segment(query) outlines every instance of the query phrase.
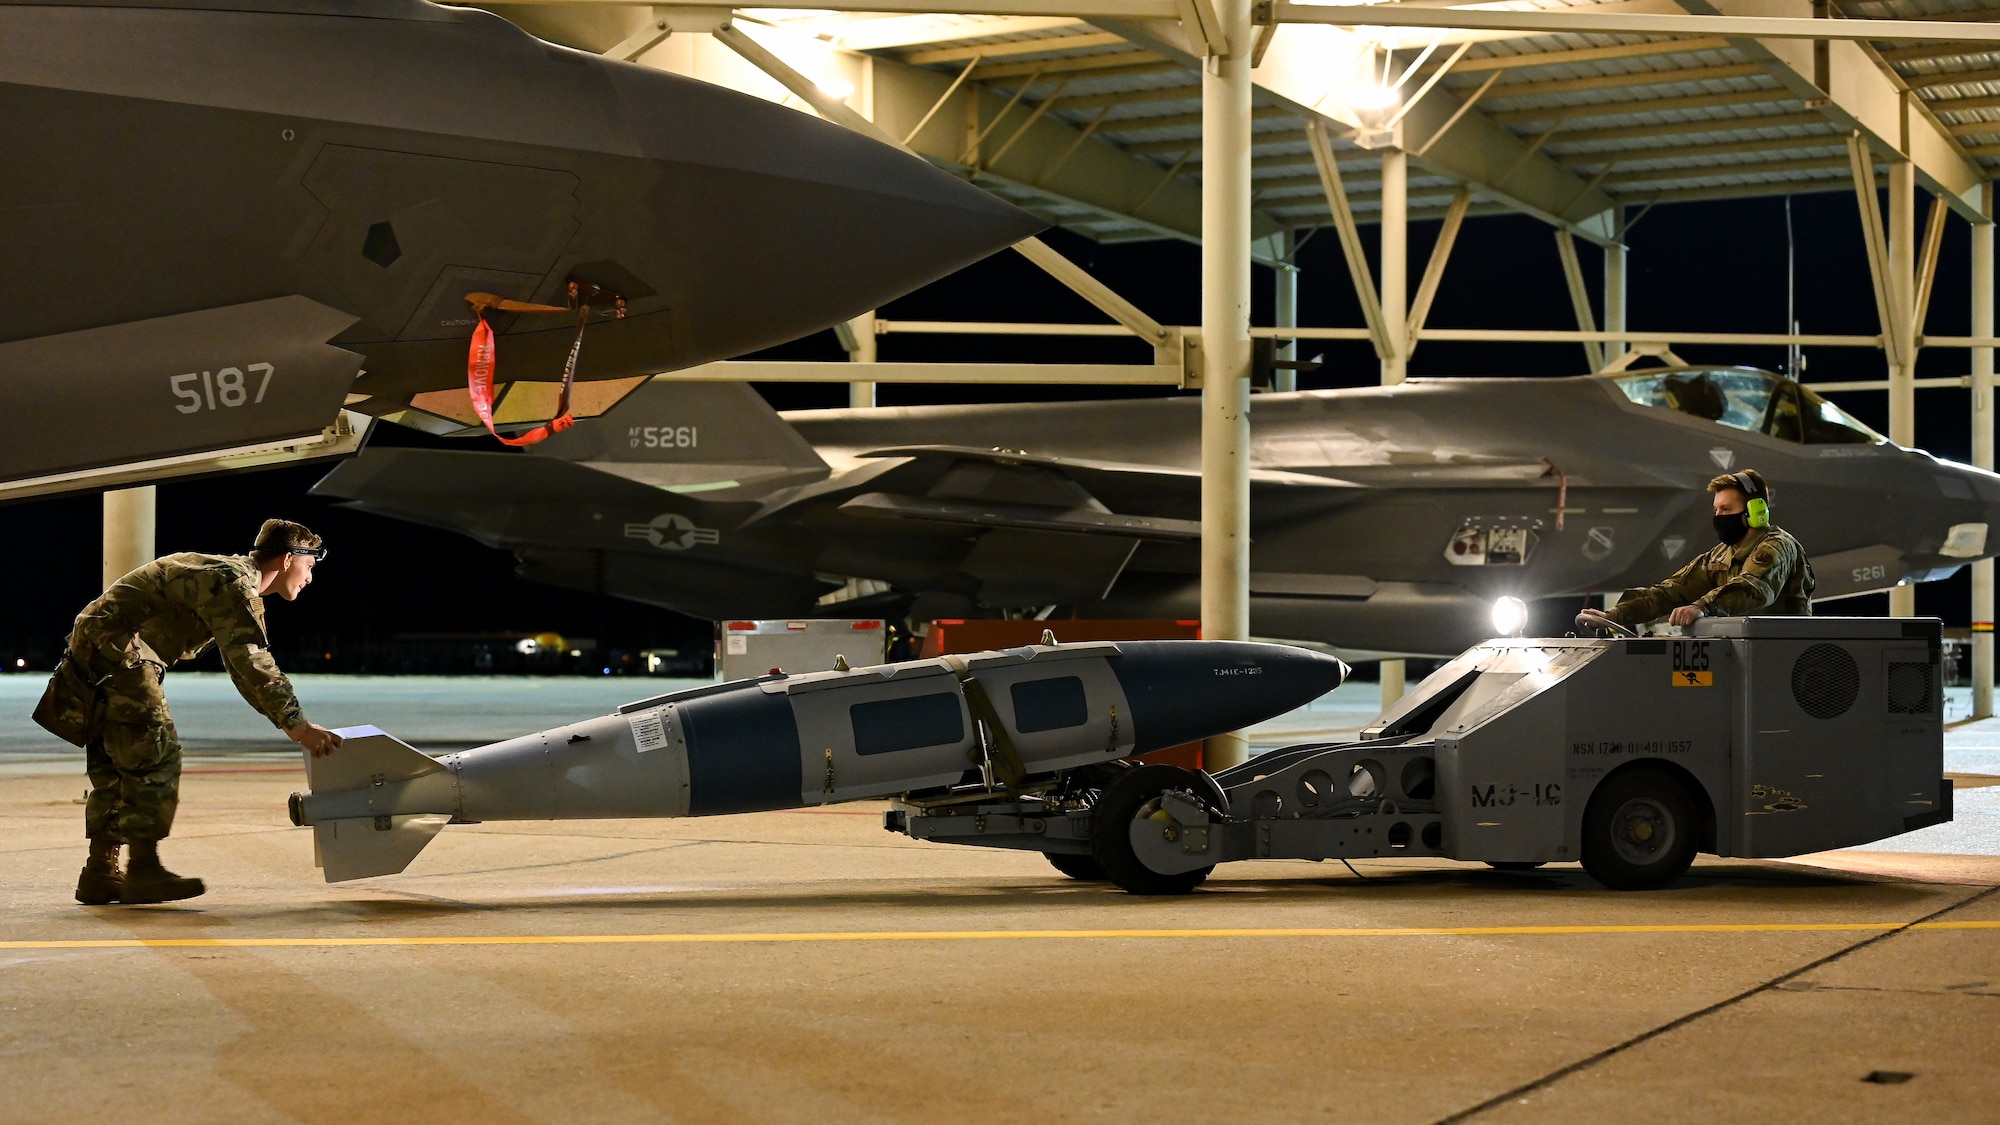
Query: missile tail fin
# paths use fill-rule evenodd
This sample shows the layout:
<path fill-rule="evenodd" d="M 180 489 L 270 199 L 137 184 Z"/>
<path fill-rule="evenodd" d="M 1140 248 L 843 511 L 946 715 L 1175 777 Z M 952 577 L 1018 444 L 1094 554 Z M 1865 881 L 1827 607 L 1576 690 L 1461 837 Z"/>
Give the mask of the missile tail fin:
<path fill-rule="evenodd" d="M 318 758 L 307 753 L 304 760 L 309 787 L 315 792 L 330 792 L 408 780 L 446 769 L 444 765 L 378 728 L 371 726 L 356 726 L 334 730 L 343 740 L 339 749 Z"/>
<path fill-rule="evenodd" d="M 315 862 L 329 883 L 401 872 L 453 816 L 444 810 L 313 819 Z M 357 726 L 336 731 L 343 739 L 341 747 L 322 757 L 304 757 L 309 787 L 316 797 L 366 789 L 383 795 L 416 779 L 445 772 L 446 766 L 373 726 Z"/>
<path fill-rule="evenodd" d="M 328 883 L 402 872 L 451 818 L 448 814 L 429 813 L 338 819 L 314 824 L 315 864 L 321 868 Z"/>

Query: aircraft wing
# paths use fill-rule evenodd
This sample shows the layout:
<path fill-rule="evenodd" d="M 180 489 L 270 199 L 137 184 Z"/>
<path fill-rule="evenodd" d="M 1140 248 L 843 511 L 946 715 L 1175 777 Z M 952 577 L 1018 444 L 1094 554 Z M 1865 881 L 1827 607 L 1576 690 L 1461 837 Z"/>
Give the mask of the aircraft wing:
<path fill-rule="evenodd" d="M 312 487 L 311 492 L 369 512 L 462 533 L 494 546 L 508 546 L 519 539 L 517 521 L 523 510 L 615 504 L 657 505 L 661 495 L 656 489 L 565 461 L 506 453 L 377 448 L 343 463 Z"/>

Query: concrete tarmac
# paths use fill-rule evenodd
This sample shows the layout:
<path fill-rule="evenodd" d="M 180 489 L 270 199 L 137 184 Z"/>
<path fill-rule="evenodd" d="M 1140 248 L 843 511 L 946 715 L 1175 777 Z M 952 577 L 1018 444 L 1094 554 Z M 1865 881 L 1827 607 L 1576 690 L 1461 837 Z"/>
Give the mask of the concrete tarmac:
<path fill-rule="evenodd" d="M 1878 848 L 1769 862 L 1703 860 L 1679 887 L 1641 895 L 1604 891 L 1570 864 L 1520 874 L 1436 861 L 1234 863 L 1188 898 L 1142 899 L 1058 876 L 1040 857 L 918 843 L 880 829 L 880 804 L 699 820 L 476 825 L 447 828 L 404 875 L 331 886 L 317 880 L 309 833 L 286 822 L 283 797 L 304 781 L 292 754 L 207 754 L 190 759 L 168 864 L 210 880 L 207 897 L 168 906 L 83 908 L 69 900 L 81 854 L 81 759 L 0 740 L 0 1121 L 371 1122 L 1296 1120 L 1409 1122 L 1795 1119 L 1991 1121 L 2000 1114 L 2000 863 L 1986 843 L 2000 820 L 2000 787 L 1963 777 L 1959 820 Z M 1979 764 L 2000 730 L 1956 730 L 1953 768 Z"/>

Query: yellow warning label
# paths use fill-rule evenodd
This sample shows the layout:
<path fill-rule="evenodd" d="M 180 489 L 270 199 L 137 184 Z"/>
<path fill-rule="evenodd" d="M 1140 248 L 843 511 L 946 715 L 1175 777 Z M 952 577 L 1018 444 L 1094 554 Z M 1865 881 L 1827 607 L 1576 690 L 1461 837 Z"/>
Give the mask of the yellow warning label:
<path fill-rule="evenodd" d="M 1711 687 L 1713 673 L 1709 671 L 1677 671 L 1672 673 L 1672 682 L 1674 686 Z"/>

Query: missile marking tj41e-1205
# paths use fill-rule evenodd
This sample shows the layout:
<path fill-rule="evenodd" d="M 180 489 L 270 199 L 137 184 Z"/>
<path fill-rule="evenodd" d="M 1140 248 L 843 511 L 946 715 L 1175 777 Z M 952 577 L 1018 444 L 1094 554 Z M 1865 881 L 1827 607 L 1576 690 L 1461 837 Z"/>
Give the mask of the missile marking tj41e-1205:
<path fill-rule="evenodd" d="M 330 882 L 401 872 L 445 824 L 499 820 L 662 818 L 752 812 L 901 795 L 963 791 L 970 797 L 1056 784 L 1058 771 L 1131 757 L 1236 729 L 1303 705 L 1339 685 L 1348 668 L 1331 657 L 1284 645 L 1219 641 L 1142 641 L 1044 645 L 821 673 L 770 676 L 703 687 L 636 702 L 609 715 L 432 759 L 373 727 L 348 728 L 339 751 L 306 760 L 310 791 L 290 798 L 292 821 L 314 828 L 316 861 Z"/>

